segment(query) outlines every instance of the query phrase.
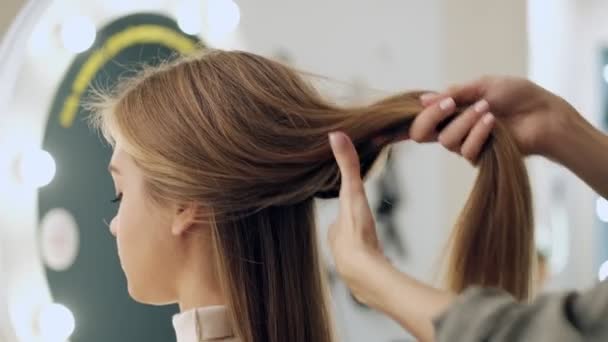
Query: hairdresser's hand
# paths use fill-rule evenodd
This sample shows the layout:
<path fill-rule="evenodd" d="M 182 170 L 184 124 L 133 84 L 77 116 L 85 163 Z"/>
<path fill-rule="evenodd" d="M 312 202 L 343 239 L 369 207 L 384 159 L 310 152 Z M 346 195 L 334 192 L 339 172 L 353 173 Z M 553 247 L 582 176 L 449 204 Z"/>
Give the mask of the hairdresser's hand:
<path fill-rule="evenodd" d="M 560 139 L 571 120 L 576 120 L 579 116 L 576 110 L 563 99 L 526 79 L 507 77 L 485 77 L 476 81 L 452 87 L 442 94 L 425 94 L 420 98 L 426 109 L 417 117 L 410 130 L 410 137 L 417 141 L 431 140 L 435 136 L 442 145 L 472 161 L 476 159 L 484 143 L 488 138 L 494 125 L 495 116 L 511 130 L 523 154 L 540 154 L 551 157 L 560 146 Z M 452 114 L 456 105 L 460 106 L 471 106 L 465 112 L 454 119 L 437 136 L 436 127 L 441 121 Z M 450 104 L 450 98 L 456 101 L 446 110 L 442 110 L 440 104 Z"/>
<path fill-rule="evenodd" d="M 373 216 L 367 200 L 360 174 L 359 158 L 351 140 L 342 133 L 333 133 L 330 137 L 331 146 L 341 172 L 340 208 L 337 220 L 329 228 L 329 245 L 335 260 L 337 271 L 357 299 L 371 307 L 386 314 L 403 326 L 421 341 L 434 341 L 434 334 L 432 320 L 445 311 L 455 298 L 452 294 L 433 288 L 410 277 L 393 266 L 383 254 L 377 238 Z"/>
<path fill-rule="evenodd" d="M 330 248 L 334 257 L 337 271 L 349 287 L 356 298 L 367 305 L 371 304 L 369 280 L 372 271 L 378 267 L 390 267 L 390 263 L 383 253 L 376 232 L 375 222 L 370 209 L 360 174 L 359 157 L 350 139 L 343 133 L 337 132 L 330 134 L 330 143 L 341 173 L 340 207 L 338 218 L 330 227 L 328 236 Z"/>

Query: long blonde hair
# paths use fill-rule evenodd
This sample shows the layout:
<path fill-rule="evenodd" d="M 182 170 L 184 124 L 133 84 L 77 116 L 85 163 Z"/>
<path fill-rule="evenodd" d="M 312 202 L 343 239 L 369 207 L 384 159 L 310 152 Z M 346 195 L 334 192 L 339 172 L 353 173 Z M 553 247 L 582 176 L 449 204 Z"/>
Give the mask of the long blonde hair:
<path fill-rule="evenodd" d="M 338 106 L 325 99 L 292 68 L 251 53 L 210 50 L 199 56 L 188 57 L 145 72 L 140 76 L 123 83 L 116 93 L 104 100 L 95 118 L 109 140 L 120 137 L 126 150 L 143 170 L 150 196 L 158 201 L 195 202 L 206 208 L 200 217 L 212 227 L 219 273 L 238 334 L 246 342 L 313 341 L 328 342 L 333 340 L 329 307 L 319 255 L 313 205 L 314 197 L 335 197 L 339 192 L 340 176 L 327 139 L 328 132 L 342 130 L 353 139 L 361 157 L 362 173 L 366 174 L 376 159 L 397 133 L 404 132 L 421 109 L 417 92 L 403 93 L 366 106 Z M 449 287 L 458 291 L 471 284 L 500 286 L 522 299 L 527 296 L 532 242 L 531 204 L 527 176 L 519 151 L 500 123 L 479 162 L 480 174 L 455 230 Z M 389 137 L 380 145 L 374 144 L 378 137 Z"/>

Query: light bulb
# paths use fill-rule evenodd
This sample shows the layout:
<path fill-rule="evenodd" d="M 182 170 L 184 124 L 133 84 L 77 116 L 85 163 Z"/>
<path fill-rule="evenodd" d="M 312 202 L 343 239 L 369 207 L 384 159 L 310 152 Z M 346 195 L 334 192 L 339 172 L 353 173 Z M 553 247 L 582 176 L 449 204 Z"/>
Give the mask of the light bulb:
<path fill-rule="evenodd" d="M 200 5 L 200 1 L 195 1 L 191 0 L 189 1 L 182 1 L 179 5 L 176 12 L 177 22 L 179 28 L 185 33 L 191 35 L 196 35 L 201 33 L 202 29 L 202 9 Z"/>
<path fill-rule="evenodd" d="M 20 181 L 24 184 L 28 186 L 37 188 L 42 187 L 50 183 L 54 177 L 56 172 L 56 165 L 54 159 L 47 151 L 41 150 L 33 150 L 24 153 L 18 160 L 17 169 L 17 174 Z"/>
<path fill-rule="evenodd" d="M 608 224 L 608 202 L 605 198 L 599 197 L 596 201 L 596 213 L 598 217 L 602 222 L 607 222 Z"/>
<path fill-rule="evenodd" d="M 209 29 L 209 35 L 215 40 L 223 38 L 226 35 L 235 31 L 239 24 L 240 20 L 240 10 L 238 5 L 232 0 L 208 0 L 208 10 L 207 14 Z"/>
<path fill-rule="evenodd" d="M 75 319 L 73 313 L 68 308 L 63 305 L 55 303 L 51 303 L 42 308 L 39 313 L 37 322 L 40 336 L 42 337 L 44 341 L 62 342 L 68 339 L 73 333 L 75 329 Z"/>
<path fill-rule="evenodd" d="M 62 43 L 65 48 L 74 53 L 80 53 L 89 49 L 94 43 L 96 36 L 96 26 L 90 18 L 83 16 L 71 16 L 62 24 L 60 32 Z"/>
<path fill-rule="evenodd" d="M 605 261 L 600 267 L 598 273 L 598 278 L 600 281 L 604 281 L 607 277 L 608 279 L 608 261 Z"/>

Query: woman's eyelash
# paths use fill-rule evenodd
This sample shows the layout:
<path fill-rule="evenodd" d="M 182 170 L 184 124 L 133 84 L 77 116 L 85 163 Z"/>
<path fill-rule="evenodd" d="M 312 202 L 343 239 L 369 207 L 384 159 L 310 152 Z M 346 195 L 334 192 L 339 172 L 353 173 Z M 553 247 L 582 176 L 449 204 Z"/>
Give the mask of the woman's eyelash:
<path fill-rule="evenodd" d="M 122 200 L 123 194 L 121 193 L 119 193 L 117 197 L 114 199 L 110 201 L 113 203 L 118 203 Z"/>

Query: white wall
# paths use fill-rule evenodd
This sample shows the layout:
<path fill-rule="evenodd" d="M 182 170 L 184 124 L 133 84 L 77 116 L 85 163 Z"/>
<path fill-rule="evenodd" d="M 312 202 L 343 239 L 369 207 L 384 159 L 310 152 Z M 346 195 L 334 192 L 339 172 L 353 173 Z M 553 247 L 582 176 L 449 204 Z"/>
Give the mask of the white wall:
<path fill-rule="evenodd" d="M 395 91 L 416 88 L 437 88 L 441 86 L 442 51 L 441 40 L 441 5 L 440 1 L 409 2 L 384 0 L 380 1 L 322 1 L 290 2 L 270 0 L 261 2 L 239 1 L 242 9 L 241 39 L 251 51 L 272 56 L 280 49 L 287 51 L 298 68 L 326 76 L 341 82 L 364 82 L 369 87 L 386 91 Z M 427 251 L 437 251 L 436 232 L 442 225 L 440 214 L 443 203 L 439 200 L 440 186 L 435 180 L 440 176 L 440 162 L 436 148 L 407 146 L 401 148 L 399 161 L 402 171 L 402 184 L 406 205 L 399 209 L 401 225 L 409 239 L 408 245 L 412 259 L 408 269 L 419 275 L 428 276 L 434 254 Z M 357 308 L 349 297 L 347 290 L 340 286 L 334 293 L 337 302 L 340 330 L 344 341 L 379 341 L 402 340 L 406 334 L 394 323 L 375 313 Z M 336 202 L 320 203 L 320 222 L 323 229 L 334 218 Z M 415 242 L 424 241 L 425 245 Z"/>
<path fill-rule="evenodd" d="M 529 5 L 530 35 L 531 39 L 530 52 L 530 77 L 548 89 L 560 95 L 570 102 L 592 123 L 597 124 L 600 116 L 600 46 L 608 46 L 608 25 L 605 20 L 605 14 L 608 10 L 608 5 L 605 1 L 587 0 L 583 1 L 569 0 L 530 0 Z M 598 256 L 597 226 L 595 221 L 594 206 L 597 195 L 587 186 L 570 172 L 561 167 L 544 160 L 535 160 L 533 165 L 539 206 L 537 210 L 539 220 L 548 218 L 552 211 L 559 212 L 561 206 L 568 219 L 569 235 L 568 243 L 562 249 L 567 250 L 568 258 L 564 270 L 549 282 L 549 289 L 585 288 L 595 283 L 597 278 Z M 565 196 L 562 202 L 551 195 L 551 186 L 557 182 L 564 184 Z"/>
<path fill-rule="evenodd" d="M 527 62 L 526 1 L 492 1 L 470 0 L 456 2 L 447 0 L 415 1 L 382 0 L 378 1 L 323 1 L 289 2 L 274 0 L 256 2 L 238 1 L 242 9 L 241 38 L 249 50 L 271 56 L 281 49 L 289 51 L 296 67 L 342 81 L 359 83 L 363 81 L 370 87 L 391 92 L 415 89 L 441 89 L 455 82 L 472 79 L 487 73 L 525 75 Z M 402 268 L 422 279 L 434 280 L 442 247 L 455 217 L 463 205 L 475 175 L 475 170 L 461 159 L 451 155 L 435 145 L 420 145 L 405 143 L 397 148 L 397 161 L 400 171 L 400 184 L 405 203 L 397 210 L 398 222 L 407 239 L 409 258 L 399 264 Z M 344 310 L 341 323 L 345 326 L 344 341 L 378 341 L 401 340 L 404 336 L 396 325 L 374 314 L 360 311 L 350 306 L 347 296 L 338 291 L 338 305 Z M 320 223 L 323 228 L 334 218 L 336 203 L 324 202 L 320 206 Z M 371 187 L 370 192 L 373 201 L 376 194 Z"/>
<path fill-rule="evenodd" d="M 239 1 L 243 11 L 241 36 L 248 49 L 266 55 L 273 55 L 281 48 L 289 51 L 298 67 L 342 81 L 365 80 L 370 87 L 390 92 L 417 89 L 441 89 L 454 82 L 468 80 L 487 73 L 525 75 L 527 50 L 526 29 L 526 7 L 524 1 L 483 1 L 479 0 L 410 2 L 384 0 L 372 2 L 358 1 L 344 1 L 295 3 L 273 0 L 254 3 Z M 426 235 L 422 227 L 446 226 L 462 205 L 475 172 L 462 160 L 452 156 L 435 146 L 418 146 L 408 142 L 399 150 L 407 205 L 403 210 L 404 226 L 423 241 L 435 240 L 432 234 Z"/>
<path fill-rule="evenodd" d="M 600 55 L 601 49 L 608 47 L 608 25 L 603 14 L 608 13 L 608 3 L 604 1 L 588 0 L 575 2 L 577 7 L 576 14 L 575 29 L 573 33 L 577 44 L 572 46 L 569 53 L 573 56 L 570 65 L 565 66 L 571 73 L 568 82 L 571 86 L 573 102 L 589 120 L 599 127 L 603 108 L 601 103 L 600 92 L 600 85 L 603 81 L 600 76 L 601 64 Z M 607 237 L 606 231 L 599 233 L 598 229 L 606 229 L 605 225 L 599 226 L 595 214 L 595 201 L 598 196 L 583 183 L 579 180 L 572 177 L 571 181 L 573 188 L 573 198 L 577 198 L 581 201 L 572 201 L 573 212 L 577 213 L 576 218 L 584 228 L 591 226 L 592 233 L 587 240 L 581 240 L 575 248 L 583 250 L 591 246 L 593 260 L 590 264 L 589 277 L 590 281 L 596 281 L 599 263 L 606 260 L 599 260 L 599 246 L 596 238 L 600 236 Z M 605 240 L 599 242 L 606 244 Z"/>
<path fill-rule="evenodd" d="M 444 43 L 446 47 L 443 56 L 443 63 L 445 72 L 442 76 L 442 83 L 449 85 L 470 80 L 483 75 L 490 74 L 526 76 L 527 66 L 526 1 L 475 0 L 455 1 L 445 0 L 443 9 L 444 27 Z M 460 210 L 476 174 L 471 166 L 453 154 L 444 159 L 445 170 L 449 170 L 443 178 L 447 197 L 447 223 L 452 222 Z"/>

